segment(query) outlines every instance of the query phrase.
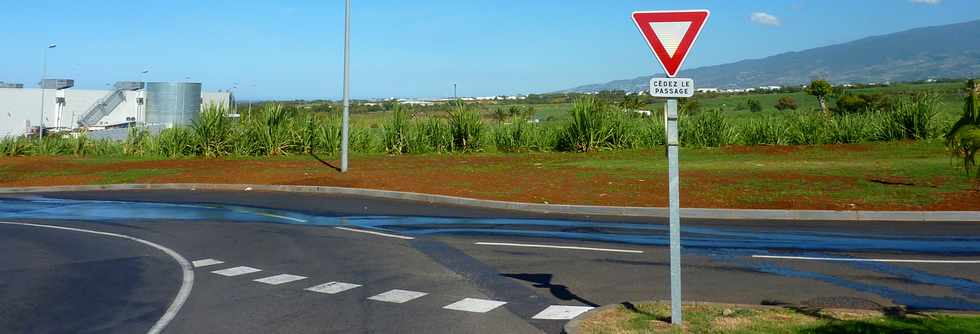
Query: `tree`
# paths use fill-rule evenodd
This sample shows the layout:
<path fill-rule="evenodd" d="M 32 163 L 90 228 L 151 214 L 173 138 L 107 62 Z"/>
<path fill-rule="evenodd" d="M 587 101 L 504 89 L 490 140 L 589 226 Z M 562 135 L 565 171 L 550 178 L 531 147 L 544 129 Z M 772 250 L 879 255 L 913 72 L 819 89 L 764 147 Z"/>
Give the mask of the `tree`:
<path fill-rule="evenodd" d="M 823 80 L 813 80 L 807 87 L 805 91 L 808 94 L 816 97 L 820 105 L 821 109 L 824 114 L 828 114 L 829 113 L 826 102 L 826 97 L 833 93 L 833 87 L 827 81 Z"/>
<path fill-rule="evenodd" d="M 776 109 L 781 111 L 788 110 L 795 110 L 799 107 L 796 101 L 792 96 L 784 96 L 779 98 L 777 102 L 774 106 Z"/>
<path fill-rule="evenodd" d="M 758 100 L 754 99 L 748 99 L 746 102 L 747 109 L 752 112 L 759 112 L 763 109 L 762 105 Z"/>
<path fill-rule="evenodd" d="M 966 85 L 967 91 L 967 95 L 964 101 L 964 112 L 962 117 L 954 124 L 952 128 L 945 136 L 946 144 L 951 150 L 955 157 L 962 157 L 965 170 L 968 174 L 976 164 L 976 155 L 980 147 L 980 96 L 980 84 L 974 80 L 969 80 Z M 980 168 L 978 168 L 976 176 L 980 179 Z"/>

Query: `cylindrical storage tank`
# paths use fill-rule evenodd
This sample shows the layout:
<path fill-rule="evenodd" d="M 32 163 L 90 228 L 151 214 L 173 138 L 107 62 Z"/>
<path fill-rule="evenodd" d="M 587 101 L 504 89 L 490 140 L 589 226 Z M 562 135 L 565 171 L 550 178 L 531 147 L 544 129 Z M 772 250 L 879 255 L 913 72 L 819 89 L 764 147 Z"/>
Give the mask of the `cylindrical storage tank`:
<path fill-rule="evenodd" d="M 202 102 L 201 83 L 183 83 L 149 82 L 146 86 L 146 100 L 145 107 L 146 123 L 151 124 L 166 124 L 172 126 L 190 125 L 199 115 Z"/>

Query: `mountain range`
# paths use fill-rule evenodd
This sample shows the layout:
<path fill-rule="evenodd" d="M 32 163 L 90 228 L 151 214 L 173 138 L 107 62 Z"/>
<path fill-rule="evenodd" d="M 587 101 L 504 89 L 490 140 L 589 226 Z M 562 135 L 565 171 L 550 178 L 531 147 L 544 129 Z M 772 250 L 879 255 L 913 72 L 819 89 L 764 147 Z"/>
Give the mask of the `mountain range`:
<path fill-rule="evenodd" d="M 682 70 L 677 77 L 694 78 L 697 88 L 745 88 L 775 85 L 783 86 L 804 84 L 814 79 L 824 79 L 836 84 L 851 83 L 872 83 L 916 81 L 932 78 L 965 78 L 980 74 L 980 20 L 947 25 L 919 28 L 883 35 L 869 37 L 843 43 L 794 52 L 783 53 L 760 59 L 744 60 L 732 63 Z M 640 76 L 635 78 L 581 86 L 560 92 L 590 92 L 608 90 L 647 91 L 651 76 Z"/>

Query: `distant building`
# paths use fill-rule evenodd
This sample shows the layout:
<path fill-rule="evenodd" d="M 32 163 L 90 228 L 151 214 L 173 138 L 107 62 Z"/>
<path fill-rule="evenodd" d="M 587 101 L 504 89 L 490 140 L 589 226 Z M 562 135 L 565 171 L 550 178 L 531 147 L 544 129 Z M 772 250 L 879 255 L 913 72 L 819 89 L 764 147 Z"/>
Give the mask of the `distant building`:
<path fill-rule="evenodd" d="M 779 90 L 783 87 L 779 86 L 761 86 L 757 88 L 760 90 L 768 90 L 770 91 L 775 90 Z"/>
<path fill-rule="evenodd" d="M 716 93 L 720 91 L 718 88 L 696 88 L 695 91 L 699 93 Z"/>
<path fill-rule="evenodd" d="M 38 128 L 67 131 L 82 128 L 94 131 L 110 128 L 126 127 L 131 125 L 157 123 L 166 126 L 189 124 L 200 111 L 202 106 L 217 105 L 230 109 L 235 103 L 231 92 L 202 92 L 199 83 L 150 83 L 145 90 L 143 82 L 119 82 L 111 90 L 85 90 L 72 88 L 74 81 L 47 79 L 42 88 L 0 89 L 0 137 L 17 136 L 36 132 Z M 44 120 L 40 120 L 43 103 Z"/>

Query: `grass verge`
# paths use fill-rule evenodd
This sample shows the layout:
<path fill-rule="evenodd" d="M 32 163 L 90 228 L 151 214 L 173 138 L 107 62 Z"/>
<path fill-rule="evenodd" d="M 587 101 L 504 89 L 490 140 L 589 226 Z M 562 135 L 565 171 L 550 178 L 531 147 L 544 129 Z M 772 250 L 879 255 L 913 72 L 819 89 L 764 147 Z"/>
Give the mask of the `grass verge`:
<path fill-rule="evenodd" d="M 829 310 L 803 311 L 786 308 L 751 308 L 732 305 L 710 304 L 684 305 L 685 321 L 683 328 L 676 328 L 669 324 L 670 306 L 662 303 L 642 303 L 636 306 L 629 304 L 598 312 L 583 320 L 580 327 L 581 333 L 595 334 L 616 333 L 692 333 L 742 334 L 755 333 L 761 334 L 776 333 L 794 334 L 798 333 L 819 334 L 828 333 L 878 333 L 959 334 L 980 333 L 980 317 L 968 315 L 922 314 L 912 314 L 900 316 L 888 316 L 876 311 L 850 310 Z"/>

